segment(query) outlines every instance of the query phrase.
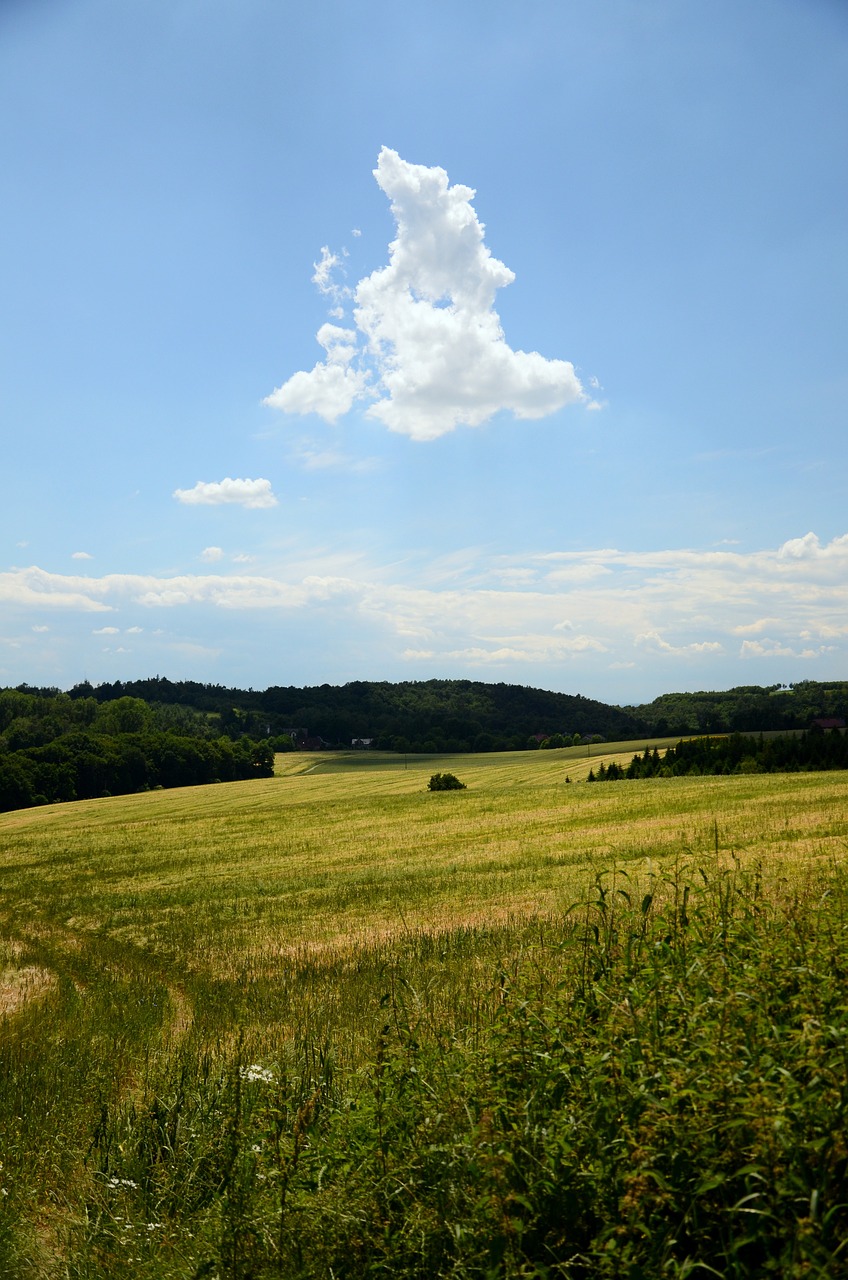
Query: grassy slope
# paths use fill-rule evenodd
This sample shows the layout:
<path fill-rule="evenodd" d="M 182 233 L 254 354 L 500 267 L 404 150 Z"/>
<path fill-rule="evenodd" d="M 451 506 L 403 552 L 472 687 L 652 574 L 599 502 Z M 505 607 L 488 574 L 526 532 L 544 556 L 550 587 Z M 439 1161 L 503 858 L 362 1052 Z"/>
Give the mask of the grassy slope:
<path fill-rule="evenodd" d="M 561 914 L 614 865 L 634 902 L 653 889 L 656 909 L 685 869 L 704 868 L 714 883 L 722 863 L 764 867 L 779 899 L 803 898 L 809 870 L 845 859 L 844 774 L 669 779 L 591 787 L 565 784 L 602 759 L 633 754 L 606 743 L 589 762 L 584 749 L 460 758 L 284 756 L 273 780 L 125 797 L 12 813 L 0 818 L 2 901 L 0 964 L 9 1017 L 0 1036 L 0 1125 L 6 1194 L 0 1201 L 0 1275 L 192 1277 L 212 1257 L 221 1277 L 261 1275 L 281 1248 L 265 1232 L 256 1269 L 238 1260 L 237 1235 L 259 1210 L 244 1187 L 236 1197 L 227 1152 L 212 1157 L 202 1143 L 254 1141 L 227 1063 L 270 1062 L 294 1083 L 275 1105 L 287 1116 L 288 1161 L 295 1160 L 315 1089 L 338 1109 L 355 1075 L 380 1049 L 386 998 L 398 1027 L 399 991 L 415 991 L 418 1045 L 497 1032 L 503 977 L 524 955 L 537 956 L 533 990 L 555 985 L 570 963 L 561 948 Z M 462 1082 L 471 1060 L 462 1059 L 441 1106 L 462 1115 L 479 1082 Z M 436 769 L 455 771 L 468 786 L 465 792 L 429 794 L 425 782 Z M 772 961 L 765 941 L 754 948 L 756 973 L 738 978 L 740 992 L 766 980 Z M 616 945 L 603 909 L 596 917 L 602 979 Z M 398 1030 L 397 1104 L 404 1106 L 410 1044 Z M 214 1166 L 208 1205 L 179 1190 Z M 714 1057 L 752 1053 L 749 1031 L 735 1048 L 723 1030 Z M 816 963 L 788 957 L 789 972 L 816 975 Z M 172 1116 L 174 1129 L 151 1136 L 151 1117 Z M 130 1205 L 110 1177 L 138 1183 Z M 715 988 L 706 984 L 703 1009 L 720 1008 Z M 380 1214 L 363 1190 L 363 1222 Z M 387 1155 L 368 1148 L 383 1178 Z M 675 993 L 690 982 L 688 971 L 672 980 Z M 610 1007 L 624 1008 L 632 994 L 616 994 Z M 477 1233 L 497 1230 L 485 1214 Z M 328 1131 L 328 1153 L 343 1139 Z M 673 1049 L 683 1062 L 688 1040 Z"/>
<path fill-rule="evenodd" d="M 78 933 L 95 931 L 199 969 L 225 973 L 299 947 L 356 942 L 417 927 L 440 928 L 563 909 L 597 870 L 619 863 L 644 872 L 650 862 L 714 849 L 770 857 L 820 856 L 839 849 L 844 829 L 832 800 L 841 780 L 814 774 L 743 778 L 658 780 L 592 787 L 565 784 L 616 753 L 606 748 L 596 757 L 554 752 L 435 758 L 349 756 L 281 757 L 281 775 L 272 780 L 161 792 L 18 812 L 0 817 L 7 899 L 21 925 L 28 915 Z M 427 793 L 427 778 L 436 769 L 452 768 L 468 786 L 465 793 Z"/>

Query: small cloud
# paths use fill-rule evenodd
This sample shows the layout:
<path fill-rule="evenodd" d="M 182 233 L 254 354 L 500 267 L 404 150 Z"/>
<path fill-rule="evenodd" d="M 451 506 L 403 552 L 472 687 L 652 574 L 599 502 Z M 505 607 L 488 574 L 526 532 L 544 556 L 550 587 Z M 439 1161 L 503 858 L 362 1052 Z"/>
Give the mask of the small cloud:
<path fill-rule="evenodd" d="M 92 635 L 114 635 L 119 633 L 119 628 L 112 626 L 105 626 L 103 627 L 92 631 Z"/>
<path fill-rule="evenodd" d="M 245 564 L 255 562 L 255 557 L 245 553 L 238 553 L 231 556 L 233 563 L 243 563 Z"/>
<path fill-rule="evenodd" d="M 126 634 L 130 635 L 135 634 L 141 634 L 144 629 L 138 626 L 134 626 L 126 629 Z"/>
<path fill-rule="evenodd" d="M 733 628 L 733 633 L 737 635 L 750 635 L 759 633 L 768 628 L 780 627 L 781 623 L 780 619 L 773 617 L 763 617 L 751 623 L 745 624 L 741 624 Z"/>
<path fill-rule="evenodd" d="M 325 323 L 317 333 L 317 340 L 327 353 L 325 362 L 318 362 L 310 372 L 299 371 L 263 400 L 264 404 L 288 413 L 306 414 L 315 413 L 331 423 L 349 411 L 355 401 L 367 393 L 370 374 L 365 370 L 356 370 L 349 367 L 356 351 L 356 331 Z"/>
<path fill-rule="evenodd" d="M 80 560 L 85 561 L 93 559 L 92 555 L 84 551 L 77 551 L 72 554 L 71 558 L 75 560 Z"/>
<path fill-rule="evenodd" d="M 353 228 L 351 231 L 351 235 L 355 237 L 361 237 L 362 233 L 359 228 Z"/>
<path fill-rule="evenodd" d="M 786 541 L 778 551 L 778 556 L 783 559 L 806 559 L 814 557 L 822 552 L 822 548 L 818 536 L 809 531 L 805 536 Z"/>
<path fill-rule="evenodd" d="M 680 646 L 675 646 L 669 643 L 656 630 L 640 634 L 635 637 L 635 644 L 656 653 L 665 653 L 670 655 L 679 656 L 693 654 L 723 653 L 724 649 L 722 643 L 709 641 L 695 642 Z"/>
<path fill-rule="evenodd" d="M 24 549 L 29 546 L 29 542 L 26 540 L 20 540 L 15 543 L 15 546 L 19 549 Z"/>
<path fill-rule="evenodd" d="M 334 295 L 337 288 L 331 277 L 334 269 L 341 265 L 340 260 L 337 255 L 331 253 L 328 246 L 321 246 L 321 260 L 317 263 L 313 263 L 314 271 L 312 282 L 322 294 Z"/>
<path fill-rule="evenodd" d="M 340 450 L 317 448 L 305 441 L 293 451 L 293 459 L 306 470 L 343 469 L 348 473 L 361 473 L 370 472 L 380 465 L 379 460 L 372 458 L 356 459 Z"/>
<path fill-rule="evenodd" d="M 235 504 L 251 509 L 269 508 L 277 505 L 277 497 L 273 494 L 270 480 L 261 478 L 255 479 L 232 479 L 228 477 L 220 482 L 199 482 L 190 490 L 176 489 L 172 496 L 185 505 L 212 505 Z"/>
<path fill-rule="evenodd" d="M 741 643 L 740 657 L 793 657 L 797 656 L 792 648 L 777 641 L 766 638 L 762 641 L 752 640 L 746 640 Z"/>
<path fill-rule="evenodd" d="M 50 630 L 49 626 L 45 625 L 33 625 L 31 629 L 36 633 L 46 633 Z"/>
<path fill-rule="evenodd" d="M 757 657 L 770 658 L 774 657 L 787 658 L 812 659 L 835 650 L 835 646 L 821 645 L 814 649 L 808 647 L 800 650 L 796 650 L 784 643 L 764 637 L 762 641 L 743 640 L 739 655 L 744 658 Z"/>
<path fill-rule="evenodd" d="M 224 552 L 222 548 L 215 546 L 208 546 L 200 554 L 199 558 L 203 561 L 209 563 L 219 562 L 224 556 Z"/>

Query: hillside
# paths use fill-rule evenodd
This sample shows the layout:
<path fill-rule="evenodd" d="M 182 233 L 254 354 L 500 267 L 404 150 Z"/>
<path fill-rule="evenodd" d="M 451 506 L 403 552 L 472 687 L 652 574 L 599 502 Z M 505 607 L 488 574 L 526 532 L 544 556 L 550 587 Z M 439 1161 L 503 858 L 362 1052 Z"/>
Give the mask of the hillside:
<path fill-rule="evenodd" d="M 299 731 L 330 744 L 348 744 L 355 738 L 369 738 L 383 750 L 468 750 L 525 749 L 531 735 L 598 735 L 607 739 L 623 739 L 638 735 L 640 725 L 630 711 L 584 697 L 501 683 L 493 684 L 464 680 L 436 680 L 393 683 L 356 681 L 340 686 L 273 686 L 263 691 L 234 689 L 191 682 L 174 682 L 158 677 L 146 680 L 99 685 L 79 685 L 70 691 L 71 699 L 93 697 L 99 703 L 129 696 L 153 704 L 185 707 L 217 718 L 222 731 L 275 736 Z"/>

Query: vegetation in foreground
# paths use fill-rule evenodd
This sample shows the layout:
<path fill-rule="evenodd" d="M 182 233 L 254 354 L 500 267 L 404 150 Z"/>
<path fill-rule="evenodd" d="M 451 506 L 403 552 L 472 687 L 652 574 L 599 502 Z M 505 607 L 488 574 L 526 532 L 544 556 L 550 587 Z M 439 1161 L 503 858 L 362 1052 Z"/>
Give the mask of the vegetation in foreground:
<path fill-rule="evenodd" d="M 848 1033 L 845 994 L 848 921 L 840 774 L 662 780 L 619 788 L 562 787 L 552 798 L 549 763 L 469 763 L 467 792 L 432 796 L 423 773 L 400 768 L 304 776 L 11 815 L 3 819 L 6 1017 L 1 1035 L 0 1273 L 24 1277 L 94 1277 L 449 1276 L 837 1276 L 846 1272 Z M 378 841 L 359 859 L 350 855 L 369 822 Z M 373 931 L 359 933 L 366 885 Z M 503 889 L 517 911 L 497 918 Z M 418 865 L 402 853 L 406 834 Z"/>

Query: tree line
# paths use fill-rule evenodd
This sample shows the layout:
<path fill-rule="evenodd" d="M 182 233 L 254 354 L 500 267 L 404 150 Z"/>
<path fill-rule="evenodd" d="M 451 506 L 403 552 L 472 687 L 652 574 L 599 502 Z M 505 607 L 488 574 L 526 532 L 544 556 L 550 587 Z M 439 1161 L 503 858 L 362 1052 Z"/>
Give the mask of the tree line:
<path fill-rule="evenodd" d="M 848 769 L 848 734 L 836 729 L 827 732 L 815 727 L 808 732 L 769 737 L 734 734 L 724 738 L 699 738 L 681 741 L 663 754 L 655 747 L 634 755 L 629 765 L 623 766 L 613 761 L 589 772 L 588 781 L 612 781 L 643 778 L 758 773 L 776 773 Z"/>
<path fill-rule="evenodd" d="M 0 812 L 47 803 L 131 793 L 152 789 L 273 776 L 274 750 L 268 742 L 180 733 L 168 725 L 167 715 L 158 722 L 154 711 L 140 700 L 124 697 L 102 707 L 92 700 L 85 704 L 64 694 L 50 695 L 0 690 Z"/>
<path fill-rule="evenodd" d="M 263 691 L 237 689 L 188 681 L 174 682 L 159 676 L 147 680 L 74 686 L 67 695 L 72 701 L 92 702 L 100 706 L 131 696 L 154 708 L 158 718 L 167 713 L 182 717 L 192 732 L 270 738 L 279 752 L 297 745 L 349 747 L 354 739 L 370 739 L 373 747 L 388 751 L 429 753 L 526 749 L 556 735 L 624 739 L 640 736 L 640 725 L 628 711 L 579 695 L 557 693 L 522 686 L 459 680 L 408 681 L 399 683 L 354 681 L 341 686 L 272 686 Z M 55 695 L 58 690 L 30 690 Z"/>
<path fill-rule="evenodd" d="M 624 709 L 643 725 L 644 735 L 658 737 L 724 733 L 754 733 L 808 728 L 816 718 L 848 718 L 848 681 L 823 682 L 803 681 L 791 685 L 742 686 L 723 691 L 706 691 L 664 694 L 650 703 Z"/>

